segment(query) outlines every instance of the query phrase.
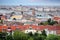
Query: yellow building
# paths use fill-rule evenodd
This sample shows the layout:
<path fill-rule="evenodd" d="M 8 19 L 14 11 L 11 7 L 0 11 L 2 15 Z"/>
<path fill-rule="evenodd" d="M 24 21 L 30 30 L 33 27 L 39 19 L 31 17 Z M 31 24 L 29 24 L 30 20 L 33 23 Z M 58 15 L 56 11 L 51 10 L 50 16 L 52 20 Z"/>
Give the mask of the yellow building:
<path fill-rule="evenodd" d="M 23 16 L 21 15 L 15 15 L 10 18 L 13 19 L 15 18 L 16 19 L 22 19 Z"/>

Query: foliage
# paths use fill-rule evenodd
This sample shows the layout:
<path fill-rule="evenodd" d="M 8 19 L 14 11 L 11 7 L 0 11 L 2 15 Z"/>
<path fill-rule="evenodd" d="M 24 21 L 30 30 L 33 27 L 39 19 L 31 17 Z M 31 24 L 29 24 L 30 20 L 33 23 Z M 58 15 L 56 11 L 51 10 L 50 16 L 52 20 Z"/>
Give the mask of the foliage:
<path fill-rule="evenodd" d="M 58 22 L 50 19 L 47 20 L 47 21 L 39 23 L 38 25 L 51 25 L 58 24 Z"/>
<path fill-rule="evenodd" d="M 58 37 L 55 35 L 50 34 L 50 35 L 47 36 L 46 40 L 58 40 Z"/>
<path fill-rule="evenodd" d="M 40 35 L 37 31 L 35 34 L 31 34 L 33 33 L 31 32 L 27 34 L 24 33 L 18 30 L 15 30 L 12 36 L 11 34 L 9 35 L 8 36 L 6 32 L 1 32 L 0 35 L 0 40 L 60 40 L 60 36 L 52 34 L 46 35 L 46 33 L 44 29 Z M 4 36 L 4 37 L 3 38 L 3 36 Z"/>
<path fill-rule="evenodd" d="M 6 38 L 6 40 L 14 40 L 12 36 L 13 35 L 7 35 Z"/>
<path fill-rule="evenodd" d="M 31 36 L 28 40 L 34 40 Z"/>
<path fill-rule="evenodd" d="M 3 20 L 0 20 L 1 25 L 3 22 Z"/>
<path fill-rule="evenodd" d="M 0 39 L 2 40 L 6 40 L 7 33 L 5 32 L 0 32 Z"/>
<path fill-rule="evenodd" d="M 43 36 L 47 36 L 45 29 L 44 31 L 43 29 L 42 34 Z"/>
<path fill-rule="evenodd" d="M 17 30 L 13 32 L 15 33 L 13 34 L 14 40 L 27 40 L 28 38 L 28 36 L 24 33 Z"/>
<path fill-rule="evenodd" d="M 47 20 L 46 22 L 42 22 L 37 25 L 48 25 L 48 24 Z"/>
<path fill-rule="evenodd" d="M 58 40 L 60 40 L 60 36 L 56 36 L 58 37 Z"/>
<path fill-rule="evenodd" d="M 47 23 L 48 21 L 48 25 L 51 25 L 58 24 L 58 22 L 50 19 L 48 19 Z"/>
<path fill-rule="evenodd" d="M 32 32 L 29 32 L 28 35 L 32 37 L 33 36 Z"/>
<path fill-rule="evenodd" d="M 51 18 L 50 17 L 47 21 L 49 24 L 51 22 Z"/>

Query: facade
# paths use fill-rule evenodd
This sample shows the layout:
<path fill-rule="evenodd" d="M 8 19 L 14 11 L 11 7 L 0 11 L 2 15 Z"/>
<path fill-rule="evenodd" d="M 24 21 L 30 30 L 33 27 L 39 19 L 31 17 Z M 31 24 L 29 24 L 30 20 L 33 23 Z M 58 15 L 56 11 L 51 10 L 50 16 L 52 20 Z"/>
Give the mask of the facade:
<path fill-rule="evenodd" d="M 15 17 L 16 20 L 22 19 L 23 16 L 21 15 L 15 15 L 11 17 L 12 21 Z"/>

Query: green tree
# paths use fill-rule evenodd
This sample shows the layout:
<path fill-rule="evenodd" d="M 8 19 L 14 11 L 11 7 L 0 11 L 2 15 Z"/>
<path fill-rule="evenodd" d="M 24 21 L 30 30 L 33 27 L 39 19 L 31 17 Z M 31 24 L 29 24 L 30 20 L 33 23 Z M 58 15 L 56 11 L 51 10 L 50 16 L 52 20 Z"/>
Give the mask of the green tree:
<path fill-rule="evenodd" d="M 43 36 L 47 36 L 45 29 L 44 31 L 43 29 L 42 34 Z"/>
<path fill-rule="evenodd" d="M 48 21 L 48 25 L 51 25 L 58 24 L 58 22 L 50 19 L 48 19 L 47 23 Z"/>
<path fill-rule="evenodd" d="M 40 25 L 43 25 L 43 22 L 41 22 Z"/>
<path fill-rule="evenodd" d="M 34 40 L 31 36 L 28 40 Z"/>
<path fill-rule="evenodd" d="M 39 38 L 39 34 L 36 32 L 33 37 L 35 39 L 33 40 L 38 40 Z"/>
<path fill-rule="evenodd" d="M 60 40 L 60 36 L 56 36 L 58 37 L 58 40 Z"/>
<path fill-rule="evenodd" d="M 3 20 L 1 18 L 0 23 L 3 24 Z"/>
<path fill-rule="evenodd" d="M 50 23 L 51 22 L 51 18 L 50 17 L 47 21 Z"/>
<path fill-rule="evenodd" d="M 13 35 L 7 35 L 6 38 L 6 40 L 14 40 L 12 36 Z"/>
<path fill-rule="evenodd" d="M 14 31 L 14 32 L 13 36 L 14 40 L 27 40 L 28 38 L 28 37 L 25 33 L 21 32 L 18 30 Z"/>
<path fill-rule="evenodd" d="M 55 35 L 51 34 L 47 36 L 46 40 L 58 40 L 58 37 Z"/>
<path fill-rule="evenodd" d="M 29 32 L 28 35 L 32 37 L 33 36 L 32 32 Z"/>
<path fill-rule="evenodd" d="M 0 35 L 0 39 L 2 40 L 6 40 L 7 32 L 1 32 Z"/>

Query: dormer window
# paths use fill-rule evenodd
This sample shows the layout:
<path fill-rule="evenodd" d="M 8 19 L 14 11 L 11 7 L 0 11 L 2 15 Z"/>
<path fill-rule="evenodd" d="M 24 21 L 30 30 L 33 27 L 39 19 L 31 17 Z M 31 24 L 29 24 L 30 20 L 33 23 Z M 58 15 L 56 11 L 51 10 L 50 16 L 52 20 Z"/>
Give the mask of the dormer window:
<path fill-rule="evenodd" d="M 41 17 L 43 15 L 36 15 Z"/>

